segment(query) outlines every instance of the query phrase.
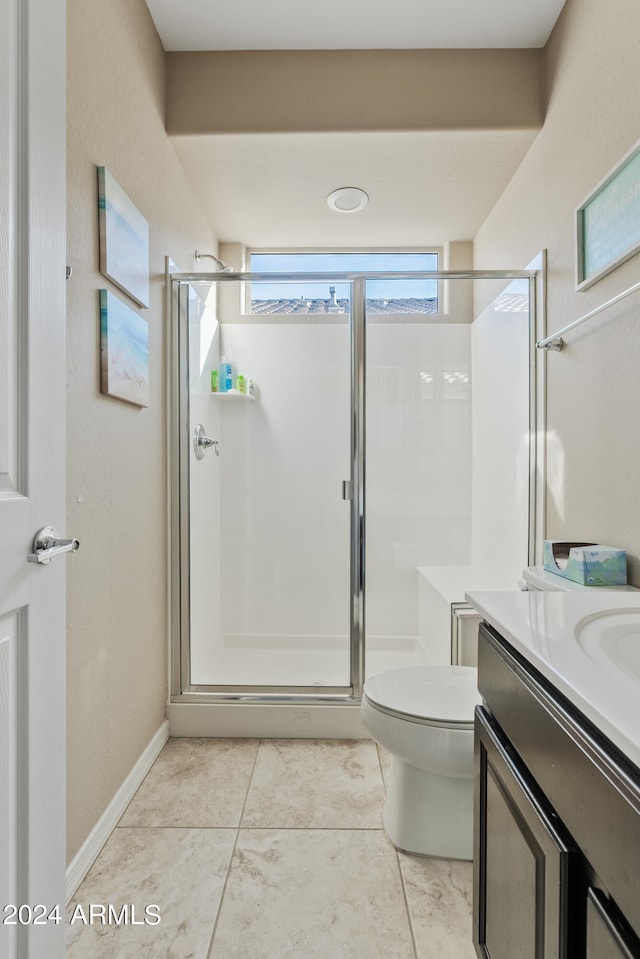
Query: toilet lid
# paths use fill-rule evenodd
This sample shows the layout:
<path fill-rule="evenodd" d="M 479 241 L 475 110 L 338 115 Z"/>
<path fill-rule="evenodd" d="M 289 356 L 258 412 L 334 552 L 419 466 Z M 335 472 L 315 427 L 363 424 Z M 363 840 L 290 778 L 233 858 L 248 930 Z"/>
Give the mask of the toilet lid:
<path fill-rule="evenodd" d="M 378 674 L 366 680 L 363 692 L 370 703 L 386 712 L 413 717 L 418 721 L 450 724 L 473 723 L 474 707 L 482 702 L 477 689 L 477 671 L 476 667 L 454 666 L 434 666 L 430 665 L 400 669 Z"/>

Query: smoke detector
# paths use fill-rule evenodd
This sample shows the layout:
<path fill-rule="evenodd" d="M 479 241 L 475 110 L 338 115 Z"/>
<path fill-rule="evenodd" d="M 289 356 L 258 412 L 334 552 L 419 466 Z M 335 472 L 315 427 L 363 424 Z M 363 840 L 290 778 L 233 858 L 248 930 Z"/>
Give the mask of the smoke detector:
<path fill-rule="evenodd" d="M 341 213 L 353 213 L 358 212 L 363 209 L 367 205 L 369 198 L 366 192 L 359 188 L 353 187 L 343 187 L 332 192 L 327 198 L 327 203 L 330 208 L 336 212 Z"/>

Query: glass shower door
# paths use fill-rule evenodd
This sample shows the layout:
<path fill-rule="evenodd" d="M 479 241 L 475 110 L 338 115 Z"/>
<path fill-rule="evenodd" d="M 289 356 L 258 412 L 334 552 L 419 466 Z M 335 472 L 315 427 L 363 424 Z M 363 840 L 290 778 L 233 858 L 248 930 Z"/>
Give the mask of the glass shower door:
<path fill-rule="evenodd" d="M 424 663 L 452 663 L 452 604 L 464 604 L 466 590 L 477 588 L 513 588 L 528 558 L 531 469 L 531 297 L 529 277 L 511 281 L 498 275 L 432 279 L 419 294 L 405 279 L 387 280 L 383 296 L 369 280 L 366 297 L 366 675 Z"/>
<path fill-rule="evenodd" d="M 174 562 L 174 583 L 181 602 L 172 622 L 180 647 L 172 662 L 174 698 L 184 694 L 258 701 L 264 698 L 333 700 L 360 697 L 364 675 L 423 662 L 449 662 L 451 657 L 450 604 L 464 598 L 469 573 L 481 566 L 505 570 L 507 585 L 515 581 L 531 550 L 535 498 L 535 372 L 534 273 L 340 274 L 333 274 L 258 277 L 263 289 L 251 298 L 246 287 L 256 276 L 176 276 L 173 299 L 178 301 L 175 434 L 179 436 L 180 495 L 172 529 L 181 554 Z M 444 612 L 435 631 L 425 606 L 435 570 L 440 579 L 460 572 L 459 596 L 443 596 Z M 232 392 L 220 392 L 220 365 L 224 357 L 233 364 Z M 415 291 L 404 286 L 417 281 L 432 284 Z M 202 446 L 194 440 L 196 427 L 209 442 Z M 212 393 L 212 373 L 217 373 L 218 389 Z"/>
<path fill-rule="evenodd" d="M 302 692 L 347 693 L 350 682 L 350 503 L 343 498 L 343 481 L 350 479 L 350 304 L 307 283 L 305 299 L 276 290 L 251 302 L 243 282 L 229 280 L 215 283 L 192 283 L 183 294 L 183 366 L 188 366 L 183 453 L 188 475 L 189 505 L 183 521 L 188 566 L 187 599 L 183 603 L 183 630 L 188 616 L 189 656 L 183 660 L 183 689 L 232 694 L 254 689 L 256 694 Z M 220 365 L 224 357 L 232 366 L 232 392 L 220 392 Z M 193 435 L 198 425 L 213 443 L 206 449 L 194 446 Z M 217 393 L 211 390 L 213 372 L 217 373 Z"/>

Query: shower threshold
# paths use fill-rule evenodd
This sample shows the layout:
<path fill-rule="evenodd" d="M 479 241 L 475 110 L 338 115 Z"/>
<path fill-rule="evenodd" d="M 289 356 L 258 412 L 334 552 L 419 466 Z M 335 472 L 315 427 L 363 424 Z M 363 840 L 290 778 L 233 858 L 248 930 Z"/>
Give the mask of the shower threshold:
<path fill-rule="evenodd" d="M 300 696 L 288 702 L 248 699 L 240 701 L 221 701 L 214 693 L 206 697 L 201 693 L 197 694 L 198 702 L 190 701 L 188 692 L 178 701 L 169 702 L 166 715 L 170 725 L 170 737 L 290 738 L 365 739 L 370 738 L 360 720 L 359 700 L 347 697 L 341 701 L 331 700 L 314 700 Z"/>
<path fill-rule="evenodd" d="M 370 738 L 360 721 L 359 710 L 360 699 L 354 696 L 350 687 L 324 684 L 312 686 L 214 685 L 193 685 L 180 695 L 174 697 L 167 707 L 171 736 L 274 738 L 327 738 L 350 739 Z M 417 641 L 381 642 L 376 636 L 371 642 L 367 662 L 367 674 L 371 675 L 391 669 L 418 665 L 426 661 Z"/>

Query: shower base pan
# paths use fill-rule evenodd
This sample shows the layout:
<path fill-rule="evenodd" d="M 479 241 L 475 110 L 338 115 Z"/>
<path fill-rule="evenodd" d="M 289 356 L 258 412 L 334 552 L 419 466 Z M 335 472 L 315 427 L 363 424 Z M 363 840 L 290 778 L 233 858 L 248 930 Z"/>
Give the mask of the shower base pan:
<path fill-rule="evenodd" d="M 198 687 L 191 703 L 189 693 L 167 704 L 167 714 L 171 737 L 356 738 L 370 738 L 360 721 L 359 700 L 342 699 L 334 694 L 327 696 L 325 702 L 311 701 L 312 697 L 296 696 L 294 690 L 288 693 L 286 685 L 279 685 L 279 695 L 266 695 L 262 701 L 260 687 L 248 685 L 238 694 L 238 686 L 229 689 L 230 696 L 239 696 L 240 701 L 221 701 L 225 689 L 219 684 L 209 698 L 204 685 Z M 367 675 L 423 663 L 424 658 L 415 642 L 395 643 L 392 649 L 372 641 L 367 658 Z M 295 684 L 295 676 L 310 675 L 310 670 L 302 668 L 304 663 L 293 663 L 290 649 L 288 653 L 290 677 L 283 676 L 282 666 L 278 674 L 279 682 Z M 326 693 L 323 687 L 329 684 L 317 683 L 317 696 L 320 701 Z M 257 673 L 264 683 L 268 670 L 258 668 Z M 260 662 L 253 657 L 253 669 Z M 270 654 L 271 665 L 274 660 L 273 649 Z"/>

